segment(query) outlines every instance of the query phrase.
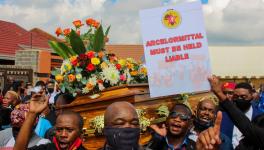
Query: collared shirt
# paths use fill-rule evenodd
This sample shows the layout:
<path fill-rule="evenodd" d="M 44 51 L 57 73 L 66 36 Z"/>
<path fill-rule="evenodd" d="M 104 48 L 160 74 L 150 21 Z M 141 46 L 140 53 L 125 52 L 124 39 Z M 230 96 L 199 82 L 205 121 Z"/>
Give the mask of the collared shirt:
<path fill-rule="evenodd" d="M 239 143 L 239 142 L 243 137 L 243 135 L 242 134 L 236 126 L 235 125 L 233 130 L 232 143 L 234 149 Z M 253 110 L 252 105 L 250 108 L 245 114 L 249 120 L 251 120 L 253 112 Z"/>
<path fill-rule="evenodd" d="M 166 143 L 169 150 L 186 150 L 186 147 L 188 143 L 188 135 L 187 135 L 184 140 L 182 144 L 180 146 L 176 148 L 174 148 L 174 145 L 169 144 L 167 137 L 165 137 Z"/>
<path fill-rule="evenodd" d="M 198 138 L 198 134 L 199 135 L 194 129 L 194 126 L 190 131 L 188 138 L 196 142 Z"/>

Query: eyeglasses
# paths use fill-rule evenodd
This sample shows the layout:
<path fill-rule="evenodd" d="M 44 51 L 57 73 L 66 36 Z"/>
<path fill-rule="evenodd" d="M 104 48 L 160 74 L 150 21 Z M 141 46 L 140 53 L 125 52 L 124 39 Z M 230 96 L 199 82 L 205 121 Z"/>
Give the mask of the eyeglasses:
<path fill-rule="evenodd" d="M 232 91 L 224 91 L 222 92 L 226 95 L 233 95 L 235 93 Z"/>
<path fill-rule="evenodd" d="M 248 95 L 236 95 L 236 94 L 232 97 L 235 99 L 247 99 L 248 97 Z"/>
<path fill-rule="evenodd" d="M 186 121 L 190 119 L 191 119 L 191 115 L 190 117 L 189 115 L 178 112 L 173 111 L 173 113 L 172 111 L 169 115 L 170 118 L 175 118 L 179 117 L 182 121 Z"/>

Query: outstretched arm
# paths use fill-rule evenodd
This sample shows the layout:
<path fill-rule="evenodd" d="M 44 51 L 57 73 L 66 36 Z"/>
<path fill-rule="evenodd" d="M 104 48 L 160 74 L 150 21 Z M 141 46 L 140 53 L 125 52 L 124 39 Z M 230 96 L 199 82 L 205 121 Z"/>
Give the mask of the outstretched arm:
<path fill-rule="evenodd" d="M 245 137 L 249 139 L 254 143 L 259 146 L 264 147 L 264 142 L 263 138 L 264 134 L 263 128 L 259 127 L 251 122 L 246 116 L 246 115 L 239 110 L 231 101 L 225 100 L 227 99 L 225 95 L 223 94 L 218 78 L 214 76 L 213 76 L 209 78 L 209 80 L 212 90 L 217 96 L 219 99 L 221 103 L 220 103 L 222 107 L 228 114 L 231 119 L 235 125 Z"/>
<path fill-rule="evenodd" d="M 222 113 L 220 110 L 217 114 L 216 120 L 214 126 L 215 127 L 211 127 L 205 130 L 200 133 L 198 138 L 196 142 L 196 149 L 199 150 L 209 150 L 207 149 L 213 150 L 217 150 L 220 144 L 221 144 L 220 133 L 221 124 L 222 118 Z"/>
<path fill-rule="evenodd" d="M 30 101 L 30 106 L 29 111 L 26 117 L 26 119 L 22 126 L 16 139 L 16 144 L 15 142 L 14 150 L 26 150 L 27 148 L 28 142 L 29 142 L 32 131 L 32 128 L 34 124 L 39 113 L 41 113 L 47 106 L 48 108 L 48 98 L 41 94 L 37 94 L 33 96 Z"/>

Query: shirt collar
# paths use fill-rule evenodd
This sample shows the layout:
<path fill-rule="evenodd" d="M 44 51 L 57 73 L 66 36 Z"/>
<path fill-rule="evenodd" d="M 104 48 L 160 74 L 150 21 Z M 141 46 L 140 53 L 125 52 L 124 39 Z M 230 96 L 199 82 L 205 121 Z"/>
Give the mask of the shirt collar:
<path fill-rule="evenodd" d="M 169 149 L 171 150 L 182 150 L 188 143 L 188 135 L 186 135 L 184 140 L 182 144 L 178 147 L 175 149 L 174 148 L 174 146 L 168 143 L 168 140 L 166 136 L 165 138 L 166 144 Z"/>

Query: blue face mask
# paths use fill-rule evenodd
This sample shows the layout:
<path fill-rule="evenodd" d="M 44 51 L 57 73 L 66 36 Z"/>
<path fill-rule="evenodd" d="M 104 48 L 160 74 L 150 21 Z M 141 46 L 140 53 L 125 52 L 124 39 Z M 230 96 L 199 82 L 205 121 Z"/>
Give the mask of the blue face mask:
<path fill-rule="evenodd" d="M 109 149 L 114 150 L 138 150 L 139 145 L 138 144 L 140 136 L 140 129 L 138 128 L 121 128 L 105 127 L 104 130 L 104 134 L 106 138 L 106 142 L 109 147 Z"/>

